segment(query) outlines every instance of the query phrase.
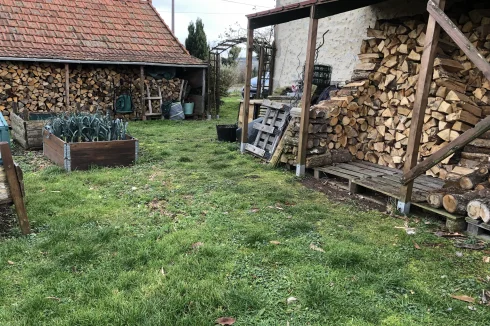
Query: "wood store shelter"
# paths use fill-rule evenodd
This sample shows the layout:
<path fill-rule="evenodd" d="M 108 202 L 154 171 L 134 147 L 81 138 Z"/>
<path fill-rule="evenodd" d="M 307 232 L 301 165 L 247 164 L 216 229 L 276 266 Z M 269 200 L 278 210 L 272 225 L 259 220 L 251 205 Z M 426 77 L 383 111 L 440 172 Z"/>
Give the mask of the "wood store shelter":
<path fill-rule="evenodd" d="M 409 213 L 414 186 L 414 180 L 445 159 L 487 132 L 490 128 L 490 116 L 484 119 L 455 139 L 451 139 L 447 144 L 421 162 L 418 162 L 420 142 L 432 79 L 434 63 L 438 45 L 441 28 L 447 33 L 454 43 L 481 72 L 486 79 L 490 80 L 490 65 L 474 46 L 444 12 L 446 0 L 429 0 L 427 6 L 429 17 L 425 37 L 425 43 L 420 61 L 420 69 L 412 112 L 412 122 L 409 136 L 404 169 L 398 180 L 399 191 L 397 195 L 399 210 L 405 213 Z M 309 125 L 314 61 L 319 19 L 378 3 L 383 1 L 377 0 L 311 0 L 280 7 L 266 11 L 248 15 L 247 71 L 246 75 L 245 102 L 244 107 L 249 108 L 250 81 L 252 69 L 253 41 L 253 30 L 267 26 L 286 23 L 298 19 L 309 18 L 309 27 L 307 49 L 305 63 L 304 89 L 301 104 L 302 110 L 301 115 L 299 139 L 299 147 L 297 157 L 297 176 L 305 175 L 308 134 Z M 241 142 L 241 151 L 245 151 L 247 127 L 244 123 Z M 242 121 L 248 121 L 249 112 L 246 108 L 242 114 Z"/>
<path fill-rule="evenodd" d="M 191 90 L 189 97 L 196 103 L 196 115 L 204 115 L 206 63 L 190 55 L 160 16 L 150 0 L 83 0 L 65 1 L 59 0 L 27 1 L 0 0 L 0 108 L 7 117 L 13 101 L 22 110 L 48 112 L 97 106 L 110 107 L 119 93 L 130 92 L 133 100 L 133 118 L 144 119 L 150 115 L 159 114 L 149 111 L 148 97 L 156 97 L 160 86 L 164 100 L 176 100 L 182 88 L 181 80 L 186 80 Z M 168 81 L 162 83 L 162 74 Z M 146 89 L 145 82 L 151 87 Z"/>

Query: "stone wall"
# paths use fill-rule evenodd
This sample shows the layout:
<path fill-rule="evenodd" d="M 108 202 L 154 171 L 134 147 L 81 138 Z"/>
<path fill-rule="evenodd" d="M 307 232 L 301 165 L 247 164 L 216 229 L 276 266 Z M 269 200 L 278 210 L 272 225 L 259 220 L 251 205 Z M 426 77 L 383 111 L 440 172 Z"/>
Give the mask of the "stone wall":
<path fill-rule="evenodd" d="M 353 70 L 358 60 L 357 56 L 360 45 L 366 34 L 366 28 L 374 26 L 377 20 L 426 13 L 427 0 L 394 0 L 363 8 L 319 20 L 317 45 L 322 44 L 322 37 L 325 32 L 329 31 L 325 36 L 325 43 L 319 53 L 317 64 L 333 65 L 332 81 L 344 81 L 350 79 Z M 302 19 L 275 26 L 275 32 L 277 51 L 274 78 L 275 87 L 291 86 L 299 79 L 305 62 L 309 19 Z M 277 0 L 275 5 L 286 5 L 299 2 L 299 0 Z"/>

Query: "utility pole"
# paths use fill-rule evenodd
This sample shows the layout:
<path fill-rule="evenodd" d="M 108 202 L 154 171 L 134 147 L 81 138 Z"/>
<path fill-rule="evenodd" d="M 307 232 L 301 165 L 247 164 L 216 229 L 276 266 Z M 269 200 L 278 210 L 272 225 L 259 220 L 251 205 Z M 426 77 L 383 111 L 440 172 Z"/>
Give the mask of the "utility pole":
<path fill-rule="evenodd" d="M 175 34 L 175 0 L 172 0 L 172 33 Z"/>

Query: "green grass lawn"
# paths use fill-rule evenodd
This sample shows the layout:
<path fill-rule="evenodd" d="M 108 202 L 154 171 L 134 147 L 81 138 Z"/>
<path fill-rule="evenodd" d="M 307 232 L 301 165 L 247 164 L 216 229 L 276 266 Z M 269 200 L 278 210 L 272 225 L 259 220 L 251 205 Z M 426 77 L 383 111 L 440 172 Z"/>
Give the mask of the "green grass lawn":
<path fill-rule="evenodd" d="M 409 235 L 401 228 L 405 221 L 347 204 L 332 203 L 325 195 L 303 187 L 291 172 L 271 168 L 248 155 L 240 155 L 237 145 L 216 142 L 215 121 L 189 121 L 183 122 L 154 121 L 130 123 L 130 132 L 140 140 L 141 159 L 135 167 L 95 170 L 69 173 L 30 156 L 17 158 L 24 167 L 28 214 L 35 234 L 22 238 L 16 228 L 0 240 L 0 325 L 213 325 L 217 318 L 227 316 L 237 318 L 236 325 L 326 325 L 490 325 L 490 307 L 478 304 L 481 291 L 489 288 L 490 265 L 482 261 L 490 252 L 455 248 L 451 241 L 437 237 L 431 232 L 438 223 L 412 219 L 409 225 L 417 230 L 416 235 Z M 233 123 L 236 119 L 238 99 L 230 98 L 223 109 L 221 123 Z M 473 296 L 477 303 L 471 304 L 451 299 L 452 294 Z M 325 251 L 311 250 L 312 243 Z M 298 299 L 287 304 L 290 296 Z"/>

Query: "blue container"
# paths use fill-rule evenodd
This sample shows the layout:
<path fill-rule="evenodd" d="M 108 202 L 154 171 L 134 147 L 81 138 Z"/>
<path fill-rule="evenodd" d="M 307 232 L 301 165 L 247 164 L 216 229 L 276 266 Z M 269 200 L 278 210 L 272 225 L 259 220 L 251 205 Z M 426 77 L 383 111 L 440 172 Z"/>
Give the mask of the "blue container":
<path fill-rule="evenodd" d="M 0 116 L 0 142 L 8 142 L 10 146 L 10 140 L 9 127 L 3 115 L 1 113 Z"/>

